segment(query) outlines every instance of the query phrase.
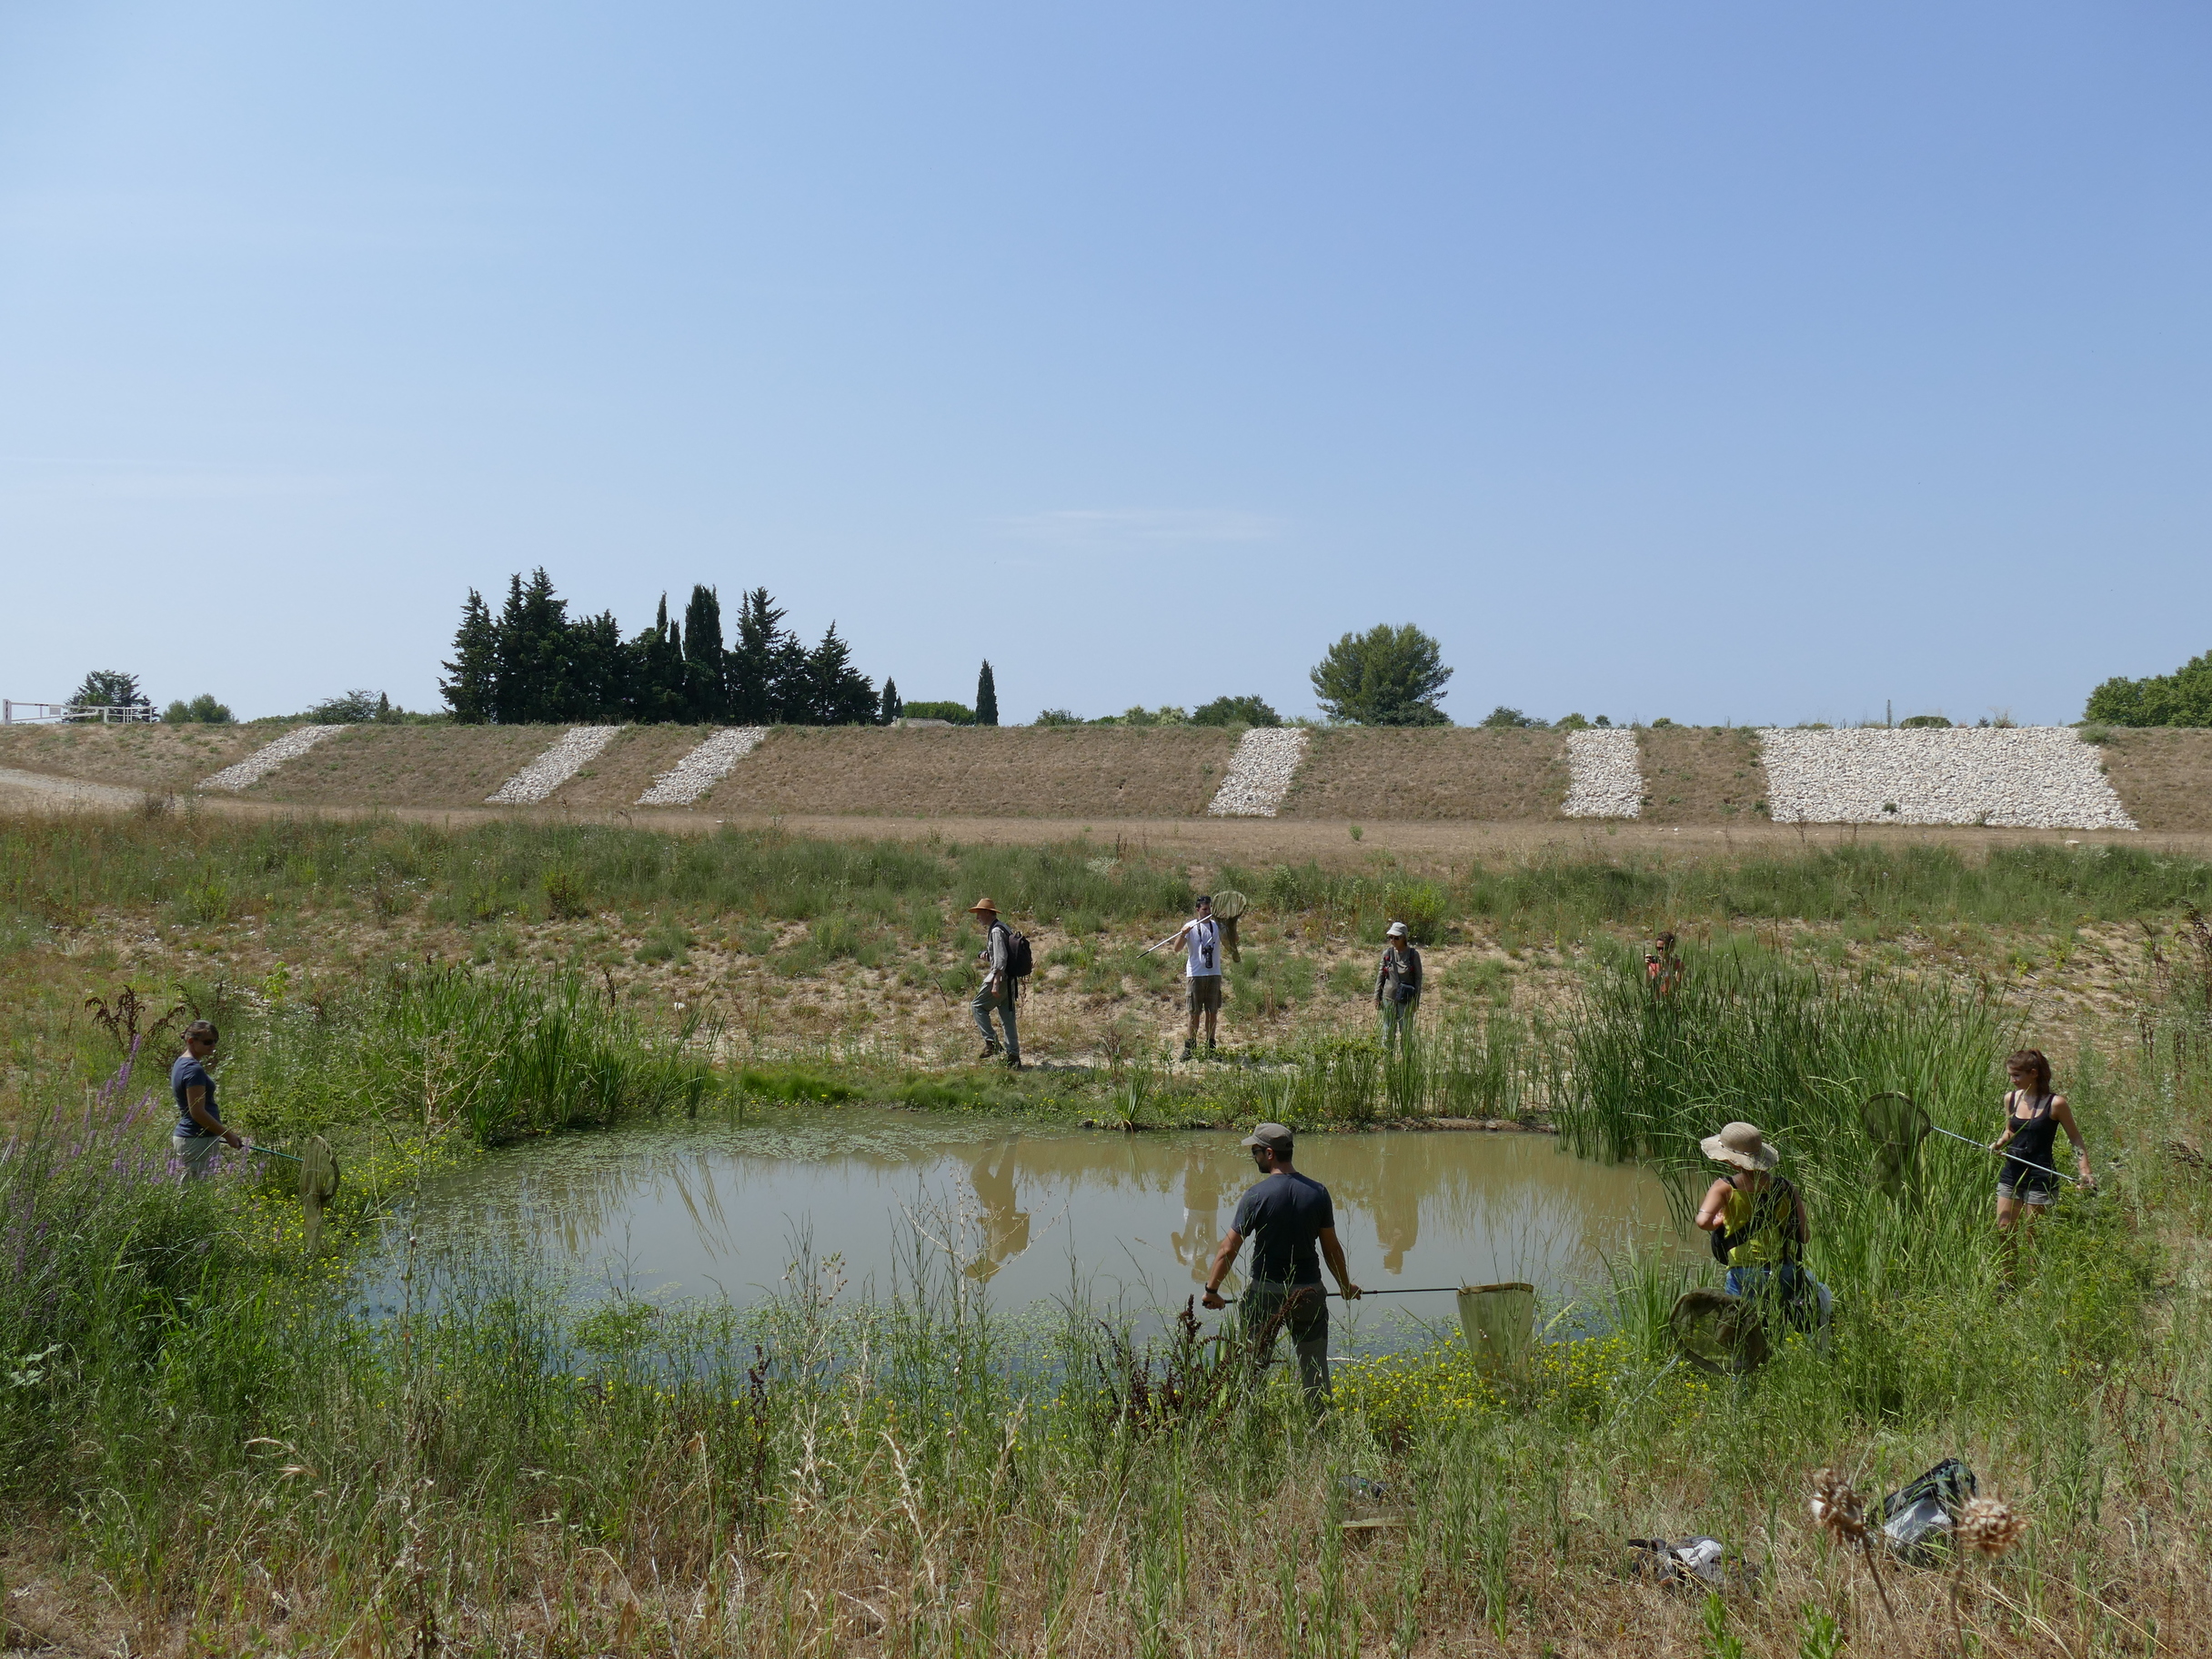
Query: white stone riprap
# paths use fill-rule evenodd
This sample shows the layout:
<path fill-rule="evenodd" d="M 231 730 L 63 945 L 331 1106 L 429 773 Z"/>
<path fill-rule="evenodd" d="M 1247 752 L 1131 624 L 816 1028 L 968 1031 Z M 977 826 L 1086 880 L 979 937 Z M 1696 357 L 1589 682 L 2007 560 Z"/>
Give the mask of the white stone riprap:
<path fill-rule="evenodd" d="M 766 737 L 767 727 L 738 727 L 717 731 L 685 754 L 671 769 L 657 776 L 635 804 L 644 806 L 691 804 L 714 787 Z"/>
<path fill-rule="evenodd" d="M 622 729 L 618 726 L 572 728 L 562 739 L 508 780 L 487 799 L 488 804 L 538 804 L 571 779 L 585 765 L 594 759 Z"/>
<path fill-rule="evenodd" d="M 1276 817 L 1305 753 L 1310 734 L 1302 728 L 1254 728 L 1244 733 L 1232 755 L 1229 770 L 1208 808 L 1211 816 Z"/>
<path fill-rule="evenodd" d="M 1574 730 L 1567 735 L 1569 787 L 1563 810 L 1563 816 L 1582 818 L 1638 818 L 1644 791 L 1637 734 L 1632 729 Z"/>
<path fill-rule="evenodd" d="M 1779 823 L 1867 823 L 2131 830 L 2137 828 L 2100 769 L 2099 750 L 2069 728 L 1764 729 L 1761 735 L 1771 820 Z"/>
<path fill-rule="evenodd" d="M 197 787 L 197 790 L 243 791 L 280 766 L 304 753 L 324 739 L 346 729 L 344 725 L 313 725 L 296 728 L 248 756 L 203 780 Z"/>

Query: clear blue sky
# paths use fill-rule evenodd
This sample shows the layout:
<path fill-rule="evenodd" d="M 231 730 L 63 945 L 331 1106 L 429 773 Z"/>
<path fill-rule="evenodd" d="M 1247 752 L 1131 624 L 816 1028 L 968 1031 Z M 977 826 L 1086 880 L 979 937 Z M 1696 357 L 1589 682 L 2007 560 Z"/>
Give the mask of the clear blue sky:
<path fill-rule="evenodd" d="M 2064 721 L 2104 676 L 2164 671 L 2212 645 L 2212 11 L 2184 5 L 14 5 L 0 11 L 0 552 L 13 604 L 0 694 L 61 698 L 95 665 L 136 669 L 157 701 L 211 689 L 247 715 L 287 711 L 351 685 L 427 707 L 464 592 L 542 562 L 576 605 L 643 625 L 662 589 L 770 588 L 809 637 L 834 618 L 866 671 L 912 698 L 968 698 L 989 654 L 1008 719 L 1258 691 L 1288 713 L 1312 709 L 1306 669 L 1342 630 L 1413 619 L 1444 641 L 1453 712 L 1792 721 L 1925 710 Z"/>

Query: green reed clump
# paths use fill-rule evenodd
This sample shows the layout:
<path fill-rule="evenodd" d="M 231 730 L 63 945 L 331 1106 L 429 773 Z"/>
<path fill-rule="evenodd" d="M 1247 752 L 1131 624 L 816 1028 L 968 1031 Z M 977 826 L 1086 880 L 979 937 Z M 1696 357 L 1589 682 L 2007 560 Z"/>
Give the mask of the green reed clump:
<path fill-rule="evenodd" d="M 232 1043 L 246 1062 L 231 1099 L 255 1125 L 295 1128 L 363 1120 L 397 1121 L 428 1136 L 455 1130 L 485 1145 L 546 1130 L 612 1123 L 629 1117 L 697 1110 L 722 1091 L 696 1017 L 662 1031 L 574 975 L 403 965 L 352 999 L 273 1010 L 247 1040 Z"/>
<path fill-rule="evenodd" d="M 1795 1157 L 1860 1166 L 1872 1158 L 1858 1109 L 1868 1097 L 1890 1090 L 1907 1093 L 1943 1127 L 1979 1123 L 2003 1081 L 2002 1056 L 2016 1044 L 2015 1021 L 1986 994 L 1952 984 L 1876 975 L 1829 973 L 1770 957 L 1691 951 L 1678 990 L 1655 995 L 1636 958 L 1617 951 L 1592 976 L 1584 1008 L 1567 1033 L 1570 1075 L 1553 1107 L 1562 1133 L 1575 1151 L 1610 1160 L 1642 1159 L 1680 1168 L 1697 1164 L 1696 1141 L 1733 1119 L 1755 1122 Z"/>

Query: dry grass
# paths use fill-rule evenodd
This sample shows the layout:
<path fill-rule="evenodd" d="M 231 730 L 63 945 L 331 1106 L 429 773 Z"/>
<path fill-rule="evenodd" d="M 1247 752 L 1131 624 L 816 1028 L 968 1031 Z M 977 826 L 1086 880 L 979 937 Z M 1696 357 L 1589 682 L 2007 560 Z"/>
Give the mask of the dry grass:
<path fill-rule="evenodd" d="M 2113 729 L 2101 751 L 2108 780 L 2139 826 L 2147 831 L 2212 831 L 2212 729 Z"/>
<path fill-rule="evenodd" d="M 457 727 L 361 725 L 338 732 L 276 770 L 245 794 L 246 799 L 286 802 L 390 807 L 477 806 L 517 771 L 558 740 L 567 729 L 559 726 Z"/>
<path fill-rule="evenodd" d="M 1568 785 L 1564 736 L 1554 732 L 1473 729 L 1318 730 L 1283 809 L 1285 817 L 1311 819 L 1419 821 L 1440 819 L 1499 820 L 1560 819 Z"/>
<path fill-rule="evenodd" d="M 287 728 L 277 726 L 135 725 L 0 726 L 0 766 L 163 793 L 189 791 L 201 780 L 275 739 Z"/>
<path fill-rule="evenodd" d="M 1764 822 L 1767 786 L 1755 729 L 1744 728 L 1671 728 L 1644 730 L 1638 740 L 1644 781 L 1644 819 L 1660 824 L 1734 824 Z"/>
<path fill-rule="evenodd" d="M 699 806 L 715 816 L 793 813 L 914 815 L 1183 817 L 1202 814 L 1227 769 L 1235 737 L 1224 729 L 777 729 Z"/>

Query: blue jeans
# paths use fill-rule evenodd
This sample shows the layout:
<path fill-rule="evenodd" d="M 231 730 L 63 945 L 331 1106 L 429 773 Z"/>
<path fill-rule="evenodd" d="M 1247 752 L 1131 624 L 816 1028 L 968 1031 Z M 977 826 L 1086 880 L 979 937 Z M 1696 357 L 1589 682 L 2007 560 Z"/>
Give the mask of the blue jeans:
<path fill-rule="evenodd" d="M 1829 1322 L 1833 1301 L 1831 1292 L 1797 1264 L 1787 1262 L 1771 1265 L 1732 1266 L 1726 1271 L 1725 1286 L 1730 1295 L 1754 1300 L 1776 1299 L 1787 1322 L 1800 1331 L 1815 1331 L 1825 1336 Z"/>
<path fill-rule="evenodd" d="M 1016 1022 L 1015 1000 L 1011 992 L 995 992 L 987 980 L 970 1005 L 976 1023 L 988 1043 L 996 1044 L 1000 1041 L 991 1023 L 991 1012 L 996 1010 L 1004 1031 L 1003 1046 L 1010 1061 L 1018 1060 L 1020 1051 Z"/>

